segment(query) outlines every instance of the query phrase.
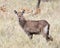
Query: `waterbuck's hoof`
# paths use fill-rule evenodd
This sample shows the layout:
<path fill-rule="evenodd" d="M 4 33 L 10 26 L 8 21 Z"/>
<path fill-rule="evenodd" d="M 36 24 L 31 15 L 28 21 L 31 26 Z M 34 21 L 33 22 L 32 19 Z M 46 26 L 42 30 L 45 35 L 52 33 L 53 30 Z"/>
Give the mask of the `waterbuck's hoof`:
<path fill-rule="evenodd" d="M 47 41 L 53 41 L 53 38 L 51 37 L 46 38 Z"/>

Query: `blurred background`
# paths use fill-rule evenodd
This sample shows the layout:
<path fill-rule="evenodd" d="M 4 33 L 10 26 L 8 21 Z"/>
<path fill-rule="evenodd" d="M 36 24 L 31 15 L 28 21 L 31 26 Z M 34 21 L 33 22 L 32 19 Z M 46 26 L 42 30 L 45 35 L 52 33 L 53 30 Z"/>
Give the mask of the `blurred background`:
<path fill-rule="evenodd" d="M 29 38 L 19 24 L 17 15 L 14 13 L 14 10 L 20 11 L 21 8 L 27 8 L 31 9 L 31 10 L 36 8 L 37 0 L 0 0 L 0 48 L 60 48 L 60 0 L 50 0 L 47 2 L 43 2 L 43 0 L 41 0 L 41 2 L 40 6 L 41 12 L 38 14 L 33 16 L 30 14 L 29 14 L 23 17 L 27 18 L 25 19 L 28 20 L 43 20 L 43 19 L 48 21 L 50 24 L 50 34 L 53 38 L 53 41 L 49 41 L 48 43 L 42 35 L 33 35 L 33 39 L 31 41 Z"/>

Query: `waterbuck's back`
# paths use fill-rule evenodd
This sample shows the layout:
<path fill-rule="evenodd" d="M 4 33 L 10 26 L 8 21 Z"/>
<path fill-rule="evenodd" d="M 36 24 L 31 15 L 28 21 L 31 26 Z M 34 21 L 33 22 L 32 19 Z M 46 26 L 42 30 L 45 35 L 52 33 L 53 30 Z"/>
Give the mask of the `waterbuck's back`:
<path fill-rule="evenodd" d="M 40 20 L 38 21 L 27 21 L 25 25 L 24 26 L 24 30 L 27 32 L 32 32 L 30 33 L 35 32 L 40 32 L 41 29 L 45 27 L 48 23 L 48 22 L 44 20 Z"/>

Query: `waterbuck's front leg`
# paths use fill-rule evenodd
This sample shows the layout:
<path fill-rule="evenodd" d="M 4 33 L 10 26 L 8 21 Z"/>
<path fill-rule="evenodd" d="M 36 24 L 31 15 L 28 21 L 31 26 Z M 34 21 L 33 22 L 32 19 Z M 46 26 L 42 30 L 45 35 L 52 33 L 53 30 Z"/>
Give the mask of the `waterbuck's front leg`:
<path fill-rule="evenodd" d="M 33 38 L 33 34 L 29 32 L 26 32 L 26 33 L 29 37 L 31 40 Z"/>

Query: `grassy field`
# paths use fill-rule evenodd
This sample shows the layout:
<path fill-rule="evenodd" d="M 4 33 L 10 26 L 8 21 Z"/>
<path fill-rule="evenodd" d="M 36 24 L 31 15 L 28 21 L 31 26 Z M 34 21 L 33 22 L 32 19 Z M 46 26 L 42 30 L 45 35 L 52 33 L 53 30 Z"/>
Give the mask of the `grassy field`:
<path fill-rule="evenodd" d="M 45 38 L 41 35 L 34 35 L 32 40 L 29 39 L 29 38 L 21 27 L 20 27 L 17 16 L 16 15 L 14 12 L 14 10 L 18 10 L 19 12 L 20 8 L 22 8 L 26 7 L 31 9 L 35 9 L 37 0 L 31 1 L 33 0 L 0 0 L 0 44 L 0 48 L 60 48 L 60 0 L 52 0 L 48 2 L 45 2 L 41 1 L 41 7 L 40 5 L 41 12 L 38 14 L 33 16 L 30 14 L 29 14 L 25 16 L 24 17 L 28 20 L 43 20 L 41 19 L 47 20 L 50 24 L 51 28 L 50 26 L 50 34 L 53 38 L 53 39 L 52 43 L 50 40 L 50 42 L 46 42 Z M 2 5 L 3 7 L 3 9 L 1 9 Z"/>

